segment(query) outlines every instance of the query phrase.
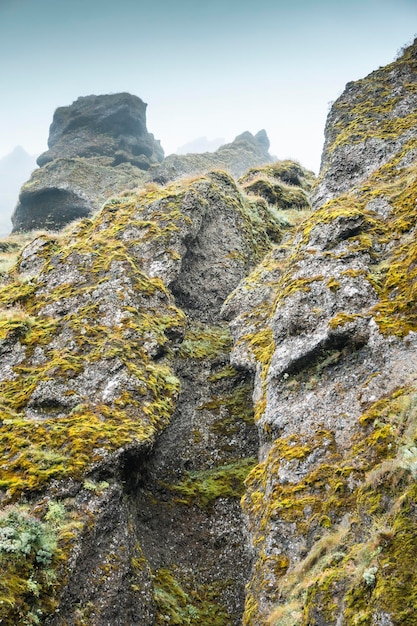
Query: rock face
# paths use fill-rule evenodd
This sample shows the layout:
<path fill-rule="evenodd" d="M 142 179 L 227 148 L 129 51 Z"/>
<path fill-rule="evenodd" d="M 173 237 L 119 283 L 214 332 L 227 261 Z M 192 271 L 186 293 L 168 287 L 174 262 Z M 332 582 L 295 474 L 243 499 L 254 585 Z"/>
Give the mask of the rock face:
<path fill-rule="evenodd" d="M 378 141 L 385 158 L 377 159 L 364 125 L 360 151 L 355 116 L 347 112 L 335 129 L 328 124 L 326 150 L 315 199 L 330 193 L 330 199 L 284 233 L 282 214 L 304 216 L 311 175 L 293 163 L 270 164 L 243 175 L 240 186 L 227 173 L 217 171 L 160 185 L 153 183 L 109 201 L 93 220 L 83 219 L 71 231 L 52 238 L 42 234 L 22 250 L 17 266 L 0 285 L 0 444 L 1 448 L 0 583 L 0 620 L 3 624 L 106 625 L 315 626 L 413 626 L 417 620 L 415 555 L 417 550 L 417 300 L 416 296 L 417 120 L 407 108 L 417 86 L 417 40 L 396 62 L 346 89 L 358 99 L 377 92 L 381 76 L 390 76 L 397 115 L 379 117 L 379 108 L 387 104 L 387 92 L 374 100 L 375 120 L 369 112 L 369 137 Z M 339 143 L 344 145 L 346 176 L 338 189 L 332 178 Z"/>
<path fill-rule="evenodd" d="M 260 464 L 248 475 L 243 503 L 255 557 L 243 621 L 244 625 L 289 625 L 414 624 L 417 618 L 416 577 L 413 562 L 417 547 L 416 522 L 416 430 L 417 326 L 415 293 L 417 178 L 417 117 L 415 111 L 417 76 L 417 40 L 396 62 L 347 87 L 329 115 L 322 169 L 316 190 L 316 204 L 331 197 L 304 222 L 286 245 L 274 249 L 226 302 L 223 311 L 230 321 L 234 343 L 232 365 L 255 373 L 254 408 L 260 439 Z M 365 116 L 360 115 L 359 103 L 366 103 Z"/>
<path fill-rule="evenodd" d="M 13 232 L 26 231 L 37 229 L 58 230 L 71 221 L 90 215 L 99 209 L 106 200 L 122 191 L 139 185 L 144 179 L 144 173 L 151 165 L 162 161 L 164 154 L 159 142 L 146 130 L 146 104 L 137 97 L 127 93 L 81 97 L 70 106 L 57 108 L 50 128 L 49 149 L 36 160 L 40 166 L 21 190 L 18 203 L 12 217 Z"/>
<path fill-rule="evenodd" d="M 390 162 L 415 135 L 417 99 L 417 93 L 415 89 L 415 51 L 412 45 L 400 59 L 385 67 L 380 68 L 361 80 L 347 84 L 343 93 L 333 104 L 326 123 L 324 148 L 322 158 L 320 178 L 314 194 L 313 205 L 318 207 L 328 200 L 343 193 L 364 182 L 374 170 Z M 407 158 L 414 159 L 414 151 Z"/>
<path fill-rule="evenodd" d="M 60 230 L 67 224 L 80 218 L 89 216 L 98 211 L 105 201 L 127 189 L 136 187 L 144 178 L 144 172 L 131 164 L 125 163 L 114 167 L 103 163 L 101 159 L 71 158 L 59 158 L 34 171 L 29 181 L 22 186 L 19 197 L 19 201 L 12 216 L 13 232 L 25 232 L 42 229 L 51 230 Z"/>

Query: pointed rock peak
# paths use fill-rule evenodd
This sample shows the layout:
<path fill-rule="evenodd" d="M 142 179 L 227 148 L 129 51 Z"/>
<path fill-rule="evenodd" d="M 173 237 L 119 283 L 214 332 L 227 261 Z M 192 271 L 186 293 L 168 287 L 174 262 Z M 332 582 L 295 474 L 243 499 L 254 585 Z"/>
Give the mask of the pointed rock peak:
<path fill-rule="evenodd" d="M 246 131 L 238 135 L 230 144 L 226 144 L 219 149 L 220 150 L 245 143 L 249 144 L 257 148 L 261 148 L 263 150 L 267 153 L 270 145 L 269 139 L 265 130 L 261 130 L 254 136 L 250 131 Z"/>

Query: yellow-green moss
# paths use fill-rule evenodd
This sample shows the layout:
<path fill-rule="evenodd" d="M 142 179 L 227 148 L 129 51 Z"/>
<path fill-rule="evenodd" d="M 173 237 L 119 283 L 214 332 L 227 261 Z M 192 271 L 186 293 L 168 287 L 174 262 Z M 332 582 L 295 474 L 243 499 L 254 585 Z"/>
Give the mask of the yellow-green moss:
<path fill-rule="evenodd" d="M 401 101 L 401 96 L 398 92 L 398 80 L 393 79 L 393 73 L 401 73 L 403 65 L 405 72 L 415 72 L 416 65 L 414 45 L 393 63 L 375 72 L 355 83 L 354 89 L 349 92 L 351 98 L 347 99 L 343 96 L 333 104 L 332 110 L 336 120 L 332 128 L 332 141 L 328 148 L 331 152 L 343 145 L 361 142 L 373 137 L 385 140 L 396 139 L 417 123 L 417 115 L 413 112 L 403 116 L 394 114 L 395 106 Z M 404 89 L 411 90 L 408 83 L 404 85 Z"/>
<path fill-rule="evenodd" d="M 162 568 L 154 573 L 153 577 L 154 593 L 154 599 L 157 611 L 156 615 L 155 626 L 162 626 L 166 624 L 174 624 L 180 626 L 195 626 L 208 623 L 212 626 L 229 626 L 232 618 L 220 601 L 221 593 L 227 585 L 223 582 L 216 582 L 204 585 L 199 584 L 192 580 L 192 576 L 184 577 L 179 571 Z"/>
<path fill-rule="evenodd" d="M 211 507 L 217 498 L 221 497 L 228 498 L 240 498 L 244 491 L 244 482 L 248 474 L 256 464 L 258 460 L 252 457 L 237 460 L 228 464 L 215 467 L 205 470 L 186 472 L 185 477 L 178 483 L 171 485 L 164 485 L 172 491 L 180 496 L 178 501 L 188 504 L 195 504 L 202 508 Z"/>
<path fill-rule="evenodd" d="M 227 324 L 212 326 L 206 326 L 195 322 L 186 329 L 184 337 L 179 350 L 179 356 L 184 359 L 211 359 L 217 356 L 223 352 L 229 352 L 232 345 L 232 339 Z"/>

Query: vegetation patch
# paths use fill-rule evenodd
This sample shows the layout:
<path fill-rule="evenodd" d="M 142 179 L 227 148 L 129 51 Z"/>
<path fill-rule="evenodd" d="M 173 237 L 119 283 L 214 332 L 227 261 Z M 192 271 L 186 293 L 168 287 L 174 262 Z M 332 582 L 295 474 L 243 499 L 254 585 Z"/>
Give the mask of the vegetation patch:
<path fill-rule="evenodd" d="M 162 568 L 153 574 L 154 594 L 154 599 L 157 611 L 155 625 L 174 624 L 184 626 L 195 626 L 203 624 L 209 624 L 213 626 L 229 626 L 232 619 L 221 602 L 221 593 L 227 584 L 221 581 L 204 585 L 198 584 L 192 579 L 192 575 L 185 576 L 177 571 L 172 571 L 166 568 Z"/>
<path fill-rule="evenodd" d="M 215 467 L 205 470 L 186 472 L 184 478 L 178 483 L 171 485 L 163 485 L 181 497 L 177 501 L 190 505 L 194 504 L 202 508 L 210 508 L 217 498 L 240 498 L 244 492 L 244 482 L 249 472 L 253 469 L 258 461 L 253 457 L 240 459 L 228 464 Z"/>
<path fill-rule="evenodd" d="M 57 577 L 57 570 L 65 560 L 65 553 L 68 548 L 68 542 L 73 540 L 79 524 L 71 518 L 61 503 L 50 501 L 41 515 L 33 513 L 28 506 L 7 506 L 0 516 L 0 567 L 2 574 L 0 578 L 0 621 L 5 624 L 37 625 L 43 623 L 45 616 L 54 610 L 57 605 L 56 591 L 60 583 Z"/>

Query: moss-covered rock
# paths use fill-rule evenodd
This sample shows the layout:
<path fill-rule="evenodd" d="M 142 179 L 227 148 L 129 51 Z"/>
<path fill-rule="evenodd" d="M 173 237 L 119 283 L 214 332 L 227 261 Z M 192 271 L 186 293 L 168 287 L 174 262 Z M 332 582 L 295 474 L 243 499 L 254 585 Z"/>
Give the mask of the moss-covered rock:
<path fill-rule="evenodd" d="M 415 137 L 417 121 L 416 109 L 417 103 L 417 93 L 415 87 L 417 72 L 417 44 L 415 42 L 404 50 L 401 56 L 392 63 L 373 72 L 363 79 L 347 84 L 345 90 L 332 106 L 326 122 L 324 147 L 319 179 L 312 202 L 315 207 L 363 182 L 376 170 L 394 158 L 409 141 Z M 406 150 L 407 155 L 414 161 L 414 153 Z"/>
<path fill-rule="evenodd" d="M 415 432 L 416 352 L 414 251 L 417 165 L 411 120 L 416 47 L 414 43 L 397 62 L 348 87 L 329 115 L 322 171 L 316 192 L 316 209 L 296 230 L 292 239 L 270 254 L 225 302 L 224 313 L 233 318 L 231 329 L 235 343 L 231 362 L 255 372 L 255 413 L 261 439 L 260 464 L 247 476 L 247 491 L 242 500 L 256 557 L 247 597 L 243 623 L 251 626 L 263 623 L 292 625 L 411 624 L 416 620 L 415 585 L 408 558 L 417 546 L 412 527 L 416 519 L 413 505 Z M 380 84 L 383 79 L 395 99 L 388 113 L 381 111 L 390 101 Z M 376 160 L 372 146 L 378 140 L 383 158 Z M 320 207 L 319 198 L 334 196 Z M 364 115 L 359 115 L 359 102 L 365 106 Z M 404 560 L 398 557 L 402 545 Z"/>
<path fill-rule="evenodd" d="M 278 161 L 274 163 L 260 168 L 252 168 L 238 180 L 248 194 L 262 197 L 271 205 L 283 210 L 293 209 L 298 210 L 309 210 L 311 207 L 309 197 L 315 178 L 314 173 L 305 169 L 299 164 L 293 161 Z"/>
<path fill-rule="evenodd" d="M 280 229 L 265 203 L 249 200 L 226 173 L 218 172 L 162 187 L 152 184 L 109 201 L 93 219 L 85 219 L 59 235 L 39 234 L 22 252 L 0 287 L 0 326 L 1 496 L 6 530 L 26 502 L 24 518 L 43 534 L 48 532 L 49 503 L 58 502 L 64 517 L 51 535 L 51 554 L 45 562 L 1 560 L 8 583 L 2 590 L 1 618 L 5 624 L 46 622 L 52 626 L 67 624 L 165 624 L 158 572 L 171 568 L 185 582 L 195 564 L 195 547 L 203 541 L 206 559 L 192 574 L 199 589 L 190 601 L 192 624 L 212 611 L 222 623 L 239 623 L 250 557 L 244 543 L 239 501 L 245 477 L 253 465 L 257 444 L 252 417 L 250 377 L 229 366 L 230 334 L 219 313 L 223 300 L 272 245 L 268 231 L 279 237 Z M 26 530 L 20 523 L 15 541 L 23 540 Z M 162 530 L 170 526 L 174 515 L 178 521 L 169 533 Z M 201 476 L 200 489 L 195 487 L 194 475 Z M 158 530 L 158 546 L 154 544 L 155 523 Z M 232 575 L 237 562 L 241 568 L 238 576 Z M 188 595 L 191 583 L 181 582 Z M 187 499 L 190 480 L 194 485 Z"/>

